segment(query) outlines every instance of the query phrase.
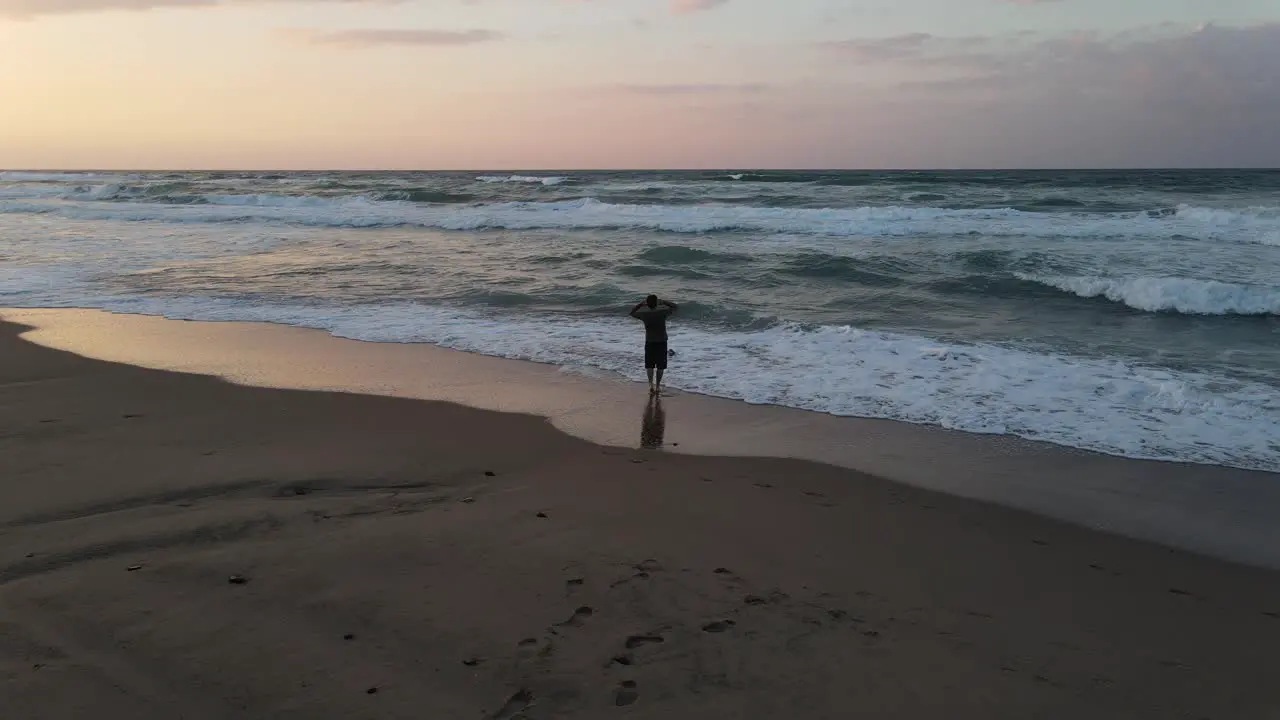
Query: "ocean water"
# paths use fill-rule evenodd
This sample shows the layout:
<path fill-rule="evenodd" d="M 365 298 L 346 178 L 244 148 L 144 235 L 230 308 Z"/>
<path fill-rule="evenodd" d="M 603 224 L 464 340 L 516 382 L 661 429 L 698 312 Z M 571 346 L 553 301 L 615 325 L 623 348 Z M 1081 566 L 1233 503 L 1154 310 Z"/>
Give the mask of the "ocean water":
<path fill-rule="evenodd" d="M 318 328 L 345 337 L 381 342 L 417 342 L 641 378 L 641 330 L 625 311 L 651 291 L 682 304 L 672 328 L 672 385 L 689 391 L 842 415 L 894 419 L 980 433 L 1001 433 L 1120 455 L 1280 471 L 1280 171 L 906 172 L 725 172 L 412 173 L 102 173 L 0 172 L 0 306 L 91 307 L 188 319 L 269 321 Z"/>

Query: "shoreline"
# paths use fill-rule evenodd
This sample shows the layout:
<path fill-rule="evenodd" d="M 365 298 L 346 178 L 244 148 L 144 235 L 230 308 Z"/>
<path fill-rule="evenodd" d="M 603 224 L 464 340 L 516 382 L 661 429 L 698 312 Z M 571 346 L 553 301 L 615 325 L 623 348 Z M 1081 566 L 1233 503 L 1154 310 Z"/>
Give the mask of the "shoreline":
<path fill-rule="evenodd" d="M 29 720 L 225 718 L 307 719 L 465 717 L 592 720 L 616 714 L 633 718 L 904 719 L 1262 717 L 1280 705 L 1267 660 L 1280 634 L 1280 573 L 1219 561 L 832 466 L 797 460 L 692 455 L 596 445 L 561 432 L 537 416 L 395 397 L 273 389 L 90 359 L 22 340 L 16 324 L 0 323 L 0 536 L 0 693 L 12 715 Z M 417 370 L 449 374 L 449 356 L 439 355 Z M 248 328 L 251 340 L 279 334 L 272 328 Z M 474 378 L 475 360 L 454 358 Z M 336 373 L 331 356 L 312 360 Z"/>
<path fill-rule="evenodd" d="M 1130 459 L 1007 436 L 980 435 L 896 421 L 840 417 L 779 406 L 763 406 L 683 392 L 669 392 L 663 403 L 668 424 L 664 448 L 675 453 L 721 457 L 772 457 L 808 460 L 864 472 L 896 482 L 1013 507 L 1089 528 L 1261 567 L 1280 569 L 1280 474 L 1216 466 Z M 212 375 L 245 385 L 289 389 L 334 391 L 452 402 L 475 408 L 542 416 L 558 429 L 599 445 L 634 448 L 645 424 L 645 391 L 634 384 L 605 374 L 565 370 L 555 366 L 474 354 L 423 344 L 379 343 L 339 338 L 320 330 L 264 323 L 187 321 L 93 310 L 0 310 L 0 316 L 37 327 L 24 335 L 27 340 L 80 355 L 156 369 Z"/>

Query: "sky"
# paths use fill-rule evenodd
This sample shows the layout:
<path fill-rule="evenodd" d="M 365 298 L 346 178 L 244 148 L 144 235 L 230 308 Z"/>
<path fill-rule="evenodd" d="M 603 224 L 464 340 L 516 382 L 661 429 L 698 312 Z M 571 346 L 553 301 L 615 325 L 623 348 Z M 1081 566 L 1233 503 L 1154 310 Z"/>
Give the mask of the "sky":
<path fill-rule="evenodd" d="M 0 168 L 187 169 L 990 168 L 1054 167 L 1280 167 L 1280 0 L 0 0 Z"/>

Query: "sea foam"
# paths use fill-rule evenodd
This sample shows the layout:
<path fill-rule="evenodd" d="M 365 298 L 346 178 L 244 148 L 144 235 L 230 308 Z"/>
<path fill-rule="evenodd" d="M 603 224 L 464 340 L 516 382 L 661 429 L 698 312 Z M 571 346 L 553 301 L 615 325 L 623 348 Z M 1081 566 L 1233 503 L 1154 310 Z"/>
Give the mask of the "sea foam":
<path fill-rule="evenodd" d="M 568 181 L 571 178 L 560 176 L 551 176 L 545 177 L 531 176 L 511 175 L 509 176 L 480 176 L 476 178 L 477 181 L 487 183 L 515 183 L 540 184 L 550 186 L 558 185 Z"/>
<path fill-rule="evenodd" d="M 1280 425 L 1280 398 L 1267 386 L 1205 374 L 1154 368 L 1115 360 L 1085 359 L 990 344 L 947 343 L 923 337 L 842 326 L 804 327 L 783 323 L 757 331 L 720 331 L 691 326 L 672 327 L 672 343 L 679 353 L 669 377 L 672 387 L 759 404 L 778 404 L 837 415 L 892 419 L 978 433 L 1008 434 L 1136 458 L 1184 461 L 1280 471 L 1280 449 L 1273 430 Z M 190 320 L 263 321 L 321 329 L 337 336 L 375 342 L 428 342 L 449 348 L 560 365 L 587 366 L 640 381 L 635 328 L 624 322 L 557 316 L 553 322 L 537 314 L 501 316 L 452 307 L 406 303 L 341 306 L 133 296 L 76 300 L 69 303 Z M 22 298 L 0 297 L 1 301 L 23 306 Z"/>
<path fill-rule="evenodd" d="M 1043 277 L 1019 272 L 1020 279 L 1041 283 L 1086 298 L 1103 297 L 1139 310 L 1151 312 L 1171 311 L 1184 314 L 1203 315 L 1280 315 L 1280 287 L 1240 284 L 1180 277 L 1125 277 L 1055 276 Z"/>
<path fill-rule="evenodd" d="M 26 198 L 0 195 L 0 213 L 42 213 L 77 219 L 203 223 L 259 221 L 326 227 L 419 227 L 445 230 L 632 229 L 677 233 L 741 232 L 846 237 L 891 237 L 977 235 L 996 237 L 1075 238 L 1184 237 L 1235 242 L 1270 243 L 1280 229 L 1280 219 L 1267 212 L 1205 213 L 1186 211 L 1163 213 L 1034 213 L 1007 208 L 965 209 L 907 206 L 870 206 L 847 208 L 799 208 L 708 205 L 615 204 L 588 198 L 546 202 L 501 202 L 465 205 L 381 201 L 364 196 L 271 195 L 205 194 L 196 203 L 184 195 L 182 204 L 165 203 L 162 198 L 147 198 L 126 202 L 99 202 L 118 197 L 120 188 L 109 184 L 98 189 L 73 188 L 62 201 L 40 196 Z"/>

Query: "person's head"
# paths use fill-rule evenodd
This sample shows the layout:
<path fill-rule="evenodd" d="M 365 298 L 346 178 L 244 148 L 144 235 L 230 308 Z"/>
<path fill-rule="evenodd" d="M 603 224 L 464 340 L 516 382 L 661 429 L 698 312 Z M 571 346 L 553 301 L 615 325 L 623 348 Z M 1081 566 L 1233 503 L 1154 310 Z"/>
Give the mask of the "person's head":
<path fill-rule="evenodd" d="M 658 303 L 658 296 L 651 294 L 647 296 L 645 301 L 647 306 L 652 309 L 656 308 Z"/>

